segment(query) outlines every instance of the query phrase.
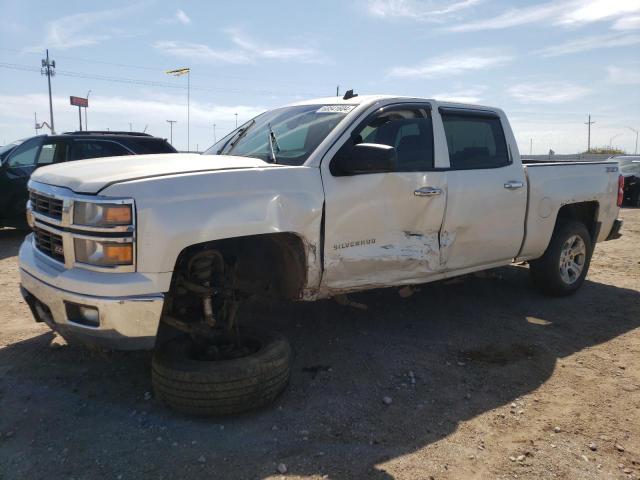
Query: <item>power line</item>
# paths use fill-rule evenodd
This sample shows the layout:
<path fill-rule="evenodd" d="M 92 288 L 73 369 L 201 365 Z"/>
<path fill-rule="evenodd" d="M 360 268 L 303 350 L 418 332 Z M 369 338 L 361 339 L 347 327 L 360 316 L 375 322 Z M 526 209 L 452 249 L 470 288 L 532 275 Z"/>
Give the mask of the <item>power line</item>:
<path fill-rule="evenodd" d="M 132 84 L 136 85 L 178 89 L 187 89 L 186 86 L 151 80 L 135 79 L 131 78 L 97 74 L 92 74 L 63 70 L 56 70 L 57 75 L 75 78 L 91 79 L 96 80 L 117 83 Z M 244 94 L 248 93 L 268 95 L 293 96 L 299 95 L 310 97 L 317 97 L 323 95 L 316 93 L 290 93 L 284 94 L 281 92 L 266 90 L 233 89 L 213 87 L 207 87 L 190 85 L 192 90 L 216 92 L 221 92 L 237 94 Z M 0 62 L 0 68 L 24 71 L 29 71 L 40 72 L 37 68 L 25 65 L 2 62 Z"/>

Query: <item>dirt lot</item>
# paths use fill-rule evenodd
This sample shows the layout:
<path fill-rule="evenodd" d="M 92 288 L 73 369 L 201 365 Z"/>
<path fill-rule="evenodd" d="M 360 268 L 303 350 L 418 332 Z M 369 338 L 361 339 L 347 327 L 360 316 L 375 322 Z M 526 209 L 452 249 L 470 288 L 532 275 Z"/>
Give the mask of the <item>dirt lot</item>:
<path fill-rule="evenodd" d="M 496 478 L 543 479 L 640 478 L 640 210 L 623 210 L 624 238 L 598 245 L 586 284 L 573 298 L 545 299 L 530 288 L 527 267 L 511 267 L 455 283 L 427 285 L 410 298 L 401 299 L 395 290 L 376 291 L 354 296 L 369 307 L 366 312 L 327 301 L 314 304 L 258 305 L 243 313 L 255 322 L 267 324 L 289 336 L 296 355 L 289 389 L 271 407 L 256 413 L 225 419 L 193 419 L 169 411 L 151 395 L 149 353 L 91 352 L 63 345 L 44 325 L 34 323 L 18 291 L 17 253 L 21 234 L 0 230 L 0 479 L 69 478 L 278 478 L 277 465 L 284 464 L 289 478 L 364 478 L 449 479 Z"/>

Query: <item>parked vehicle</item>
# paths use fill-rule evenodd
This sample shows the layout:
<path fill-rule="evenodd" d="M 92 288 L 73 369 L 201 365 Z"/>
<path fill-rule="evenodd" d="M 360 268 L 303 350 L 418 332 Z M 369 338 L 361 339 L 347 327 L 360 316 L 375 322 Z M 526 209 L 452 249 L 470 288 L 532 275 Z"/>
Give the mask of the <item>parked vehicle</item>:
<path fill-rule="evenodd" d="M 39 167 L 51 164 L 91 158 L 159 153 L 175 153 L 176 151 L 166 140 L 143 133 L 131 132 L 116 132 L 82 131 L 80 132 L 69 132 L 57 135 L 42 135 L 21 140 L 8 145 L 0 167 L 0 227 L 7 226 L 22 228 L 26 227 L 24 211 L 28 196 L 27 183 L 32 173 Z"/>
<path fill-rule="evenodd" d="M 248 410 L 271 402 L 287 384 L 291 353 L 287 341 L 278 335 L 238 327 L 238 306 L 254 297 L 311 301 L 368 289 L 425 283 L 528 260 L 535 285 L 550 296 L 575 293 L 585 279 L 595 243 L 618 237 L 622 221 L 616 219 L 622 197 L 618 166 L 609 162 L 523 164 L 508 119 L 500 109 L 413 98 L 347 95 L 344 99 L 328 98 L 298 103 L 261 114 L 222 139 L 203 155 L 173 154 L 159 161 L 157 156 L 101 159 L 43 168 L 31 177 L 28 213 L 34 232 L 23 243 L 19 254 L 22 291 L 37 321 L 44 321 L 67 338 L 123 349 L 154 348 L 152 372 L 156 394 L 175 409 L 194 414 L 225 414 Z"/>
<path fill-rule="evenodd" d="M 21 144 L 24 140 L 17 140 L 15 141 L 10 143 L 2 146 L 0 148 L 0 165 L 4 160 L 15 148 Z"/>
<path fill-rule="evenodd" d="M 619 165 L 620 171 L 624 178 L 624 204 L 626 205 L 640 208 L 640 156 L 620 156 L 618 157 L 613 157 L 613 160 L 617 161 Z"/>

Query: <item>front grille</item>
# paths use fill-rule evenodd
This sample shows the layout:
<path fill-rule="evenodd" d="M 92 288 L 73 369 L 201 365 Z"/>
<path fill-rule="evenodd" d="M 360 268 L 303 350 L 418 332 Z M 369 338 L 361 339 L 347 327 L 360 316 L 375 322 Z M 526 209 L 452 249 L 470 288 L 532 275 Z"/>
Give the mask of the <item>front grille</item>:
<path fill-rule="evenodd" d="M 62 218 L 63 201 L 58 199 L 53 198 L 31 191 L 30 194 L 30 200 L 33 211 L 50 217 L 59 220 Z"/>
<path fill-rule="evenodd" d="M 50 257 L 64 263 L 65 259 L 64 254 L 62 237 L 56 234 L 36 227 L 34 230 L 35 245 L 38 250 Z"/>

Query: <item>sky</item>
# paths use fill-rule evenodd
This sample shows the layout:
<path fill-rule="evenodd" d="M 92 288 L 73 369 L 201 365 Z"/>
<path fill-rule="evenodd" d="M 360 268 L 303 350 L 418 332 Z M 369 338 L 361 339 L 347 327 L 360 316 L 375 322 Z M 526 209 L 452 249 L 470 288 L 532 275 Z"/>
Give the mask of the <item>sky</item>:
<path fill-rule="evenodd" d="M 592 115 L 591 146 L 612 145 L 633 154 L 640 121 L 640 0 L 578 0 L 538 1 L 470 0 L 284 0 L 231 2 L 138 0 L 102 2 L 72 1 L 59 2 L 0 0 L 0 144 L 35 134 L 34 112 L 39 122 L 49 119 L 47 83 L 39 68 L 46 48 L 57 67 L 52 82 L 55 127 L 58 132 L 78 129 L 78 110 L 69 104 L 69 96 L 89 96 L 88 125 L 93 130 L 136 130 L 170 138 L 169 120 L 174 120 L 173 143 L 180 150 L 187 149 L 187 76 L 173 77 L 164 73 L 171 68 L 190 67 L 190 149 L 206 149 L 218 139 L 240 123 L 265 110 L 302 99 L 331 96 L 351 88 L 360 94 L 387 94 L 452 100 L 500 107 L 508 114 L 522 154 L 575 153 L 587 150 L 587 116 Z"/>

